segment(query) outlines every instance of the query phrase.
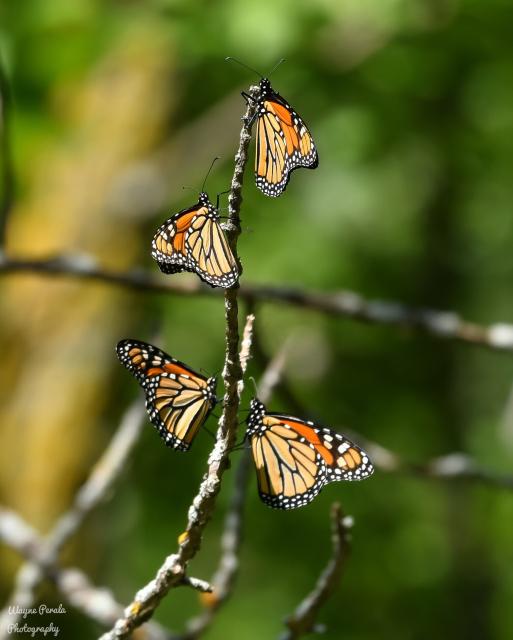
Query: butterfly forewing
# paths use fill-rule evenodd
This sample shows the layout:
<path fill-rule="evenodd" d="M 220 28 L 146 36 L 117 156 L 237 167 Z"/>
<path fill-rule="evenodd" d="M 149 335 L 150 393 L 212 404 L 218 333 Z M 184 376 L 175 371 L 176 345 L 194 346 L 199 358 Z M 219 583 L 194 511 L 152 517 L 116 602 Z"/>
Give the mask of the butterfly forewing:
<path fill-rule="evenodd" d="M 267 414 L 264 405 L 255 399 L 251 403 L 247 434 L 250 439 L 256 470 L 260 497 L 269 506 L 282 509 L 291 509 L 306 505 L 313 500 L 326 483 L 341 480 L 360 480 L 372 474 L 373 468 L 365 452 L 342 435 L 330 429 L 316 426 L 312 423 L 281 414 Z"/>
<path fill-rule="evenodd" d="M 285 190 L 292 171 L 300 167 L 312 169 L 318 167 L 318 154 L 312 137 L 305 123 L 293 108 L 278 94 L 273 90 L 268 80 L 264 78 L 260 83 L 260 97 L 257 104 L 257 128 L 255 170 L 257 187 L 266 195 L 277 198 Z"/>
<path fill-rule="evenodd" d="M 135 340 L 123 340 L 117 344 L 117 353 L 121 362 L 136 377 L 146 394 L 146 408 L 150 419 L 167 445 L 178 450 L 185 451 L 189 449 L 196 434 L 209 415 L 216 402 L 215 390 L 216 386 L 215 378 L 207 378 L 195 372 L 184 364 L 168 355 L 153 345 Z"/>
<path fill-rule="evenodd" d="M 152 243 L 152 255 L 164 273 L 175 273 L 183 271 L 195 272 L 203 281 L 214 287 L 231 287 L 238 279 L 238 270 L 236 262 L 219 222 L 219 215 L 203 192 L 197 204 L 174 215 L 158 228 Z"/>

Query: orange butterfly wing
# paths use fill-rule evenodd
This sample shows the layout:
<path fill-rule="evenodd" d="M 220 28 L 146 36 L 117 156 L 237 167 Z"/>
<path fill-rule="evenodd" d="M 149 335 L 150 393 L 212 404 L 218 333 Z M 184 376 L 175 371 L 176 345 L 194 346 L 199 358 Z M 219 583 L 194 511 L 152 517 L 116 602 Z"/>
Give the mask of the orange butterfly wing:
<path fill-rule="evenodd" d="M 203 192 L 197 204 L 174 215 L 158 228 L 152 243 L 152 256 L 164 273 L 175 273 L 183 271 L 195 272 L 203 281 L 214 287 L 231 287 L 238 279 L 238 269 L 233 255 L 219 223 L 219 215 Z"/>
<path fill-rule="evenodd" d="M 312 169 L 318 167 L 318 154 L 312 137 L 305 123 L 290 105 L 272 89 L 268 80 L 264 79 L 260 82 L 261 96 L 258 102 L 257 113 L 258 120 L 257 127 L 255 170 L 257 187 L 265 194 L 272 197 L 278 197 L 285 190 L 292 171 L 300 167 Z"/>
<path fill-rule="evenodd" d="M 138 340 L 123 340 L 117 344 L 116 351 L 121 362 L 136 378 L 146 394 L 146 408 L 150 419 L 167 445 L 181 451 L 187 451 L 199 429 L 206 420 L 216 402 L 216 378 L 207 379 L 152 345 Z"/>
<path fill-rule="evenodd" d="M 268 505 L 274 508 L 291 509 L 306 505 L 313 500 L 327 483 L 342 480 L 358 480 L 366 478 L 373 473 L 373 468 L 365 452 L 342 435 L 330 429 L 316 426 L 312 423 L 280 414 L 267 414 L 264 405 L 255 399 L 251 403 L 247 434 L 250 439 L 257 475 L 260 498 Z"/>

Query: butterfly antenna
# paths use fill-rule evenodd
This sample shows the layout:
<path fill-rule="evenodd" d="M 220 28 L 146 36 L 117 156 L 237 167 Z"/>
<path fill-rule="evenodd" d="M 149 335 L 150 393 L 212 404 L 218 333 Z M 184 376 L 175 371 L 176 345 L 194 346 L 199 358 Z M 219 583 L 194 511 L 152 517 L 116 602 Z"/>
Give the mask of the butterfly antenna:
<path fill-rule="evenodd" d="M 211 171 L 216 161 L 220 159 L 220 157 L 218 156 L 216 156 L 211 163 L 211 164 L 208 170 L 202 185 L 201 192 L 204 192 L 205 185 Z"/>
<path fill-rule="evenodd" d="M 255 380 L 251 375 L 249 378 L 249 380 L 252 382 L 255 389 L 255 395 L 258 399 L 258 389 L 257 384 Z"/>
<path fill-rule="evenodd" d="M 281 58 L 274 66 L 268 74 L 267 78 L 268 77 L 269 78 L 274 72 L 282 63 L 286 61 L 286 59 L 285 58 Z"/>
<path fill-rule="evenodd" d="M 229 56 L 225 58 L 225 61 L 232 61 L 249 70 L 255 73 L 263 79 L 263 75 L 251 67 L 237 59 L 233 57 Z"/>

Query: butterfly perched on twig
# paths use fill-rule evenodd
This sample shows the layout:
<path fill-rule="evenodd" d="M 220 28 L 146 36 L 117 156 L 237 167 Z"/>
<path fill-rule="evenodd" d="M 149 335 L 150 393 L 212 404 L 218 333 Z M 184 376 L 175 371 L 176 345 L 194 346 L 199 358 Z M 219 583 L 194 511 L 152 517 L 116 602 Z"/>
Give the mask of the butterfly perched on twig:
<path fill-rule="evenodd" d="M 153 345 L 138 340 L 124 339 L 117 344 L 116 351 L 121 363 L 134 375 L 146 394 L 146 408 L 151 421 L 158 431 L 166 445 L 180 451 L 188 451 L 194 438 L 216 404 L 216 377 L 207 378 L 195 372 L 185 364 L 173 358 Z"/>
<path fill-rule="evenodd" d="M 279 197 L 286 188 L 292 171 L 300 167 L 315 169 L 318 165 L 318 153 L 312 137 L 304 121 L 289 103 L 272 88 L 269 77 L 284 60 L 280 59 L 266 77 L 234 57 L 227 57 L 226 60 L 235 62 L 260 76 L 259 91 L 257 99 L 246 92 L 242 92 L 243 97 L 248 101 L 255 103 L 255 112 L 254 116 L 257 120 L 255 171 L 256 186 L 266 195 L 272 197 Z"/>
<path fill-rule="evenodd" d="M 159 227 L 152 241 L 152 257 L 156 260 L 161 271 L 168 274 L 184 271 L 194 272 L 205 282 L 214 287 L 229 288 L 236 282 L 239 275 L 237 264 L 220 224 L 218 211 L 210 201 L 206 192 L 201 192 L 197 203 L 171 217 Z"/>
<path fill-rule="evenodd" d="M 292 171 L 301 167 L 312 169 L 318 167 L 318 155 L 316 147 L 308 128 L 303 120 L 290 104 L 273 89 L 268 79 L 263 77 L 260 81 L 259 86 L 260 91 L 256 106 L 257 129 L 256 140 L 255 173 L 256 185 L 266 196 L 277 197 L 281 195 L 287 186 Z M 249 94 L 243 93 L 244 97 L 249 100 L 253 99 Z"/>
<path fill-rule="evenodd" d="M 330 429 L 296 418 L 281 414 L 267 413 L 265 406 L 256 398 L 251 401 L 247 424 L 246 436 L 250 439 L 253 458 L 255 464 L 260 498 L 266 505 L 278 509 L 291 509 L 303 506 L 312 501 L 327 483 L 344 480 L 348 481 L 361 480 L 371 475 L 374 469 L 366 453 L 344 436 Z"/>

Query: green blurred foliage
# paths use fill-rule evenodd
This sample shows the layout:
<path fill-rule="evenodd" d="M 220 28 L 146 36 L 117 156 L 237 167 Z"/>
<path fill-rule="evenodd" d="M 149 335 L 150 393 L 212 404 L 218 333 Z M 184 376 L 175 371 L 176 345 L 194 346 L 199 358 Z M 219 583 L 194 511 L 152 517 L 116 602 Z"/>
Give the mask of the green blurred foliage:
<path fill-rule="evenodd" d="M 144 26 L 174 52 L 176 105 L 163 146 L 222 101 L 256 80 L 247 70 L 223 62 L 231 54 L 264 71 L 282 56 L 288 60 L 273 76 L 273 85 L 296 107 L 312 128 L 321 157 L 318 171 L 296 171 L 283 198 L 271 201 L 256 190 L 248 169 L 242 214 L 244 231 L 239 243 L 246 281 L 301 286 L 323 290 L 350 289 L 368 297 L 397 299 L 412 305 L 453 309 L 479 322 L 513 321 L 513 177 L 513 4 L 499 0 L 372 1 L 332 0 L 123 1 L 5 0 L 0 7 L 0 46 L 13 91 L 14 146 L 19 198 L 29 189 L 25 168 L 35 150 L 70 134 L 58 106 L 58 87 L 82 84 L 119 40 Z M 254 640 L 278 636 L 284 618 L 312 586 L 330 551 L 328 511 L 333 499 L 355 518 L 352 553 L 340 589 L 321 612 L 327 638 L 420 640 L 426 637 L 509 640 L 513 635 L 513 549 L 512 542 L 513 496 L 493 487 L 438 482 L 377 472 L 370 481 L 355 485 L 331 485 L 307 508 L 285 514 L 263 507 L 251 485 L 239 584 L 208 638 Z M 294 390 L 313 417 L 341 429 L 345 425 L 417 462 L 455 451 L 465 452 L 493 470 L 509 472 L 513 462 L 513 425 L 505 410 L 513 379 L 513 362 L 509 357 L 403 331 L 322 317 L 299 309 L 266 305 L 256 309 L 262 340 L 270 355 L 290 336 L 295 347 L 286 369 Z M 91 517 L 72 557 L 99 583 L 111 586 L 119 601 L 126 602 L 151 578 L 185 526 L 186 510 L 202 475 L 211 440 L 202 433 L 187 457 L 165 449 L 149 426 L 112 499 Z M 194 366 L 213 373 L 222 367 L 224 326 L 222 300 L 191 300 L 138 293 L 129 297 L 133 312 L 119 332 L 149 340 L 160 319 L 164 322 L 160 346 Z M 193 575 L 208 577 L 215 567 L 223 515 L 233 479 L 229 473 L 201 553 L 192 564 Z M 170 174 L 167 207 L 141 222 L 141 262 L 153 270 L 147 240 L 165 215 L 187 204 L 191 197 Z M 106 411 L 101 437 L 106 442 L 127 402 L 139 391 L 112 359 L 114 394 Z M 158 610 L 157 619 L 177 630 L 200 606 L 193 592 L 176 589 Z M 99 629 L 74 613 L 62 621 L 64 637 L 87 638 Z M 230 152 L 209 178 L 210 194 L 227 189 L 233 165 Z M 199 186 L 208 165 L 192 166 L 186 153 L 180 179 Z M 239 125 L 236 113 L 225 137 L 235 152 Z M 213 157 L 219 151 L 205 135 L 203 157 Z M 115 217 L 112 236 L 122 236 L 123 221 Z M 271 409 L 290 411 L 278 394 Z"/>

